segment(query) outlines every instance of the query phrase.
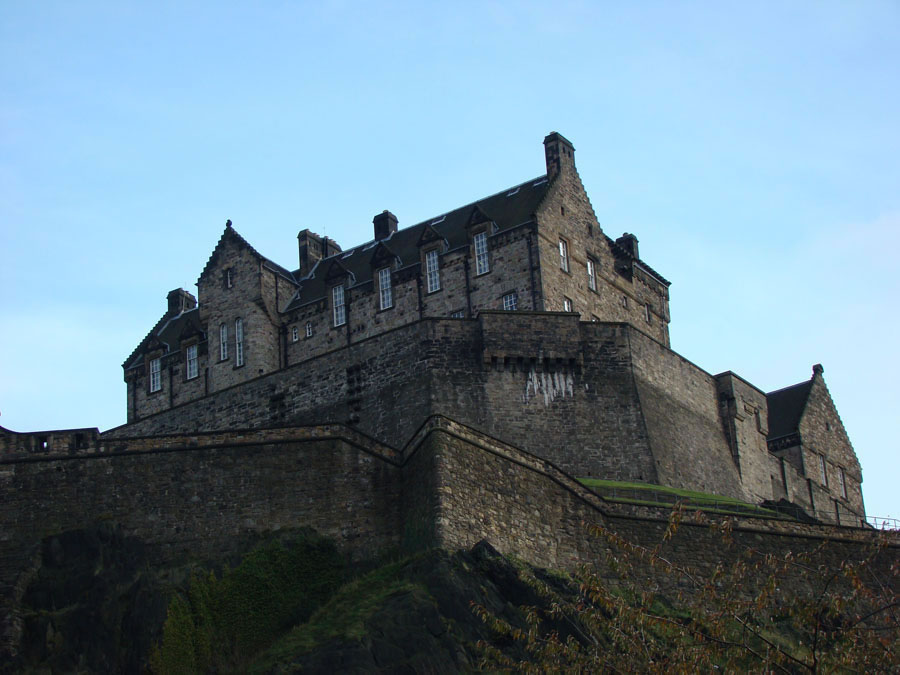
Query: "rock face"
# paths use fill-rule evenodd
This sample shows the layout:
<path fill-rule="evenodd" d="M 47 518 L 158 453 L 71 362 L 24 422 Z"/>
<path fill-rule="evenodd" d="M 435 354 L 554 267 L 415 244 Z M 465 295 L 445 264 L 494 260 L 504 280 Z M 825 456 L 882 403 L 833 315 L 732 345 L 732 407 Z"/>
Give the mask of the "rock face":
<path fill-rule="evenodd" d="M 546 607 L 547 602 L 520 578 L 517 569 L 486 542 L 481 542 L 469 550 L 451 554 L 436 550 L 414 559 L 399 570 L 397 577 L 413 584 L 413 590 L 404 590 L 390 596 L 366 619 L 363 639 L 333 639 L 306 652 L 283 660 L 270 668 L 271 672 L 329 672 L 452 673 L 476 669 L 481 655 L 476 646 L 477 641 L 495 639 L 490 630 L 472 611 L 471 603 L 482 605 L 495 615 L 523 628 L 526 624 L 519 606 Z M 561 624 L 553 627 L 565 640 L 570 628 Z M 537 570 L 543 581 L 559 586 L 559 581 Z M 501 648 L 514 649 L 512 645 L 494 645 Z"/>
<path fill-rule="evenodd" d="M 20 608 L 22 634 L 19 658 L 0 667 L 1 672 L 40 670 L 94 673 L 147 671 L 151 648 L 160 642 L 169 602 L 175 589 L 185 589 L 191 565 L 153 569 L 148 565 L 143 543 L 111 527 L 100 527 L 65 532 L 43 540 L 39 566 L 25 592 Z M 546 603 L 520 578 L 515 567 L 484 541 L 469 550 L 451 554 L 437 549 L 414 557 L 399 566 L 395 579 L 402 587 L 368 608 L 361 635 L 330 637 L 287 655 L 261 660 L 269 672 L 454 672 L 476 668 L 480 656 L 476 641 L 493 637 L 485 624 L 471 610 L 472 601 L 484 606 L 497 616 L 524 627 L 519 605 L 541 606 Z M 218 566 L 237 563 L 239 555 L 230 560 L 209 563 Z M 565 635 L 565 626 L 556 628 Z M 282 533 L 278 539 L 292 536 Z"/>
<path fill-rule="evenodd" d="M 42 543 L 39 567 L 24 595 L 21 606 L 22 628 L 21 664 L 49 666 L 54 672 L 86 671 L 91 672 L 139 672 L 151 645 L 159 638 L 159 631 L 166 614 L 167 599 L 157 573 L 148 569 L 144 545 L 140 540 L 124 536 L 113 527 L 100 526 L 90 529 L 68 531 L 45 539 Z"/>

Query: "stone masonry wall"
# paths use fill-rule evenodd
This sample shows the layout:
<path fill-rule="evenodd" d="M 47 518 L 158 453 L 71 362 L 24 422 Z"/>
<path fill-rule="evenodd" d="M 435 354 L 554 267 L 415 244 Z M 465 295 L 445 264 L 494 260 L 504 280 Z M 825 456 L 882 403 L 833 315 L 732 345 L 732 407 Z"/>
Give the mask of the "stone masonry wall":
<path fill-rule="evenodd" d="M 773 471 L 772 460 L 766 440 L 768 432 L 768 410 L 765 393 L 730 371 L 715 376 L 718 389 L 719 411 L 728 445 L 737 463 L 745 494 L 750 501 L 758 502 L 764 499 L 770 499 L 784 490 L 780 470 Z"/>
<path fill-rule="evenodd" d="M 738 469 L 724 433 L 717 403 L 718 393 L 715 378 L 663 345 L 632 329 L 629 334 L 635 381 L 660 484 L 730 496 L 743 499 L 745 495 Z"/>
<path fill-rule="evenodd" d="M 825 384 L 819 367 L 814 373 L 812 387 L 799 426 L 803 449 L 803 461 L 807 476 L 822 490 L 821 498 L 816 500 L 816 509 L 826 512 L 834 511 L 842 506 L 850 511 L 862 514 L 864 510 L 861 488 L 862 476 L 859 464 L 845 429 Z M 823 481 L 820 457 L 824 457 L 825 476 Z M 841 487 L 841 473 L 844 480 L 843 491 Z"/>
<path fill-rule="evenodd" d="M 564 157 L 559 175 L 554 180 L 537 213 L 539 228 L 538 244 L 545 311 L 563 311 L 565 297 L 572 300 L 574 310 L 586 321 L 623 321 L 638 327 L 665 345 L 669 344 L 668 326 L 669 320 L 668 289 L 645 273 L 637 273 L 629 280 L 616 271 L 616 262 L 574 164 L 574 158 Z M 559 249 L 560 238 L 566 240 L 569 257 L 569 271 L 562 270 Z M 591 289 L 588 282 L 587 259 L 593 259 L 596 275 L 596 289 Z M 650 305 L 649 322 L 644 313 L 644 305 Z"/>
<path fill-rule="evenodd" d="M 816 562 L 837 570 L 844 561 L 862 559 L 880 534 L 869 529 L 832 527 L 754 518 L 735 519 L 733 529 L 734 546 L 724 544 L 720 535 L 687 517 L 672 540 L 662 541 L 669 513 L 665 508 L 640 515 L 621 512 L 552 466 L 514 448 L 483 439 L 451 425 L 435 429 L 418 451 L 435 453 L 438 468 L 440 504 L 439 539 L 446 549 L 466 548 L 485 538 L 505 555 L 513 555 L 551 569 L 572 570 L 580 563 L 602 563 L 610 548 L 605 541 L 586 532 L 589 525 L 596 524 L 615 532 L 630 542 L 650 549 L 660 544 L 662 556 L 673 563 L 709 573 L 721 562 L 728 563 L 748 547 L 759 551 L 780 554 L 816 551 Z M 894 536 L 887 549 L 876 560 L 885 573 L 900 553 L 900 538 Z M 803 577 L 788 578 L 789 583 L 804 584 Z"/>

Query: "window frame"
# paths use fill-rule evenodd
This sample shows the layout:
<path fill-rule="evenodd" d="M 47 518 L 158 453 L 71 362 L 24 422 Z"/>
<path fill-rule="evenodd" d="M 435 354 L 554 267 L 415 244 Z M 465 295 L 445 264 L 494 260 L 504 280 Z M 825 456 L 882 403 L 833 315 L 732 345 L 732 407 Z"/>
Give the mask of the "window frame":
<path fill-rule="evenodd" d="M 185 349 L 185 380 L 191 380 L 196 379 L 199 375 L 199 352 L 197 344 L 187 345 Z"/>
<path fill-rule="evenodd" d="M 337 328 L 346 324 L 346 306 L 345 293 L 343 285 L 337 285 L 332 287 L 332 299 L 333 321 L 333 327 Z"/>
<path fill-rule="evenodd" d="M 490 272 L 489 250 L 487 240 L 487 231 L 473 233 L 473 243 L 475 258 L 476 277 Z"/>
<path fill-rule="evenodd" d="M 818 462 L 820 473 L 820 477 L 822 485 L 826 487 L 828 486 L 826 465 L 826 461 L 824 455 L 817 453 Z"/>
<path fill-rule="evenodd" d="M 643 307 L 644 319 L 647 324 L 652 324 L 652 314 L 651 307 L 650 303 L 644 303 Z"/>
<path fill-rule="evenodd" d="M 393 308 L 392 280 L 390 267 L 383 267 L 377 270 L 377 278 L 379 297 L 379 312 Z"/>
<path fill-rule="evenodd" d="M 306 338 L 310 338 L 311 337 L 313 333 L 312 328 L 312 323 L 309 321 L 306 322 L 305 330 L 305 334 Z"/>
<path fill-rule="evenodd" d="M 220 332 L 219 336 L 220 342 L 220 361 L 224 361 L 229 358 L 228 339 L 228 328 L 227 323 L 222 323 L 220 326 Z"/>
<path fill-rule="evenodd" d="M 161 357 L 157 357 L 149 360 L 149 393 L 155 393 L 162 390 L 161 369 Z"/>
<path fill-rule="evenodd" d="M 518 291 L 514 290 L 502 296 L 503 311 L 517 311 L 518 307 L 518 297 L 517 292 Z"/>
<path fill-rule="evenodd" d="M 562 237 L 559 237 L 558 249 L 560 258 L 560 268 L 563 272 L 568 273 L 570 272 L 568 241 Z"/>
<path fill-rule="evenodd" d="M 245 364 L 244 343 L 244 334 L 242 318 L 235 318 L 235 367 L 241 367 Z"/>
<path fill-rule="evenodd" d="M 441 290 L 440 275 L 440 269 L 439 254 L 437 249 L 433 249 L 425 252 L 426 288 L 426 293 L 433 293 Z"/>
<path fill-rule="evenodd" d="M 592 257 L 588 256 L 586 260 L 586 266 L 588 278 L 588 289 L 597 293 L 596 261 Z"/>
<path fill-rule="evenodd" d="M 573 300 L 564 295 L 563 301 L 564 299 L 563 306 L 563 311 L 565 312 L 574 313 L 574 305 Z"/>
<path fill-rule="evenodd" d="M 299 329 L 295 324 L 293 327 L 292 325 L 292 330 L 291 334 L 292 342 L 296 342 L 295 343 L 299 341 Z"/>

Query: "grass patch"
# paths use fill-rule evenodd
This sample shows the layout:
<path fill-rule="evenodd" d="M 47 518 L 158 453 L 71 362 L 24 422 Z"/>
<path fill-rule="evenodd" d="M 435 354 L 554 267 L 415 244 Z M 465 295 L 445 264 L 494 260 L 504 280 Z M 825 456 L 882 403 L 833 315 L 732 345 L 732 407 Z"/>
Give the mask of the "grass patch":
<path fill-rule="evenodd" d="M 784 517 L 774 510 L 764 508 L 735 498 L 690 490 L 645 483 L 607 480 L 590 478 L 579 478 L 579 482 L 596 491 L 611 501 L 648 506 L 670 506 L 677 501 L 682 500 L 689 506 L 694 506 L 706 511 L 734 515 L 756 514 L 771 517 Z"/>
<path fill-rule="evenodd" d="M 424 553 L 400 561 L 387 564 L 342 586 L 329 601 L 314 612 L 307 622 L 296 626 L 255 659 L 248 671 L 252 673 L 270 672 L 279 664 L 311 651 L 318 646 L 335 639 L 350 640 L 362 640 L 366 634 L 366 622 L 384 603 L 390 596 L 404 592 L 424 592 L 424 588 L 403 578 L 400 571 L 412 561 L 424 555 Z"/>

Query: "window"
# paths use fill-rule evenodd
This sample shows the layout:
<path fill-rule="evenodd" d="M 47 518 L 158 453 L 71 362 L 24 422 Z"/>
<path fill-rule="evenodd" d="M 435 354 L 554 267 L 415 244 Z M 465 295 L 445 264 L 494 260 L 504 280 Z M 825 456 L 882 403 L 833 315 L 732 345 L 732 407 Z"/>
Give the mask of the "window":
<path fill-rule="evenodd" d="M 564 301 L 563 305 L 565 313 L 566 312 L 573 312 L 573 305 L 572 300 L 567 297 L 564 297 Z"/>
<path fill-rule="evenodd" d="M 198 359 L 197 357 L 198 349 L 197 345 L 192 345 L 187 347 L 186 352 L 186 379 L 192 379 L 197 377 L 198 373 Z"/>
<path fill-rule="evenodd" d="M 155 358 L 150 361 L 150 373 L 149 388 L 151 393 L 161 390 L 161 358 Z"/>
<path fill-rule="evenodd" d="M 231 269 L 227 269 L 225 273 L 225 282 L 226 288 L 233 288 L 233 278 Z"/>
<path fill-rule="evenodd" d="M 820 477 L 822 485 L 827 486 L 827 481 L 826 464 L 824 456 L 820 455 L 817 455 L 820 472 Z"/>
<path fill-rule="evenodd" d="M 305 331 L 306 337 L 308 338 L 312 336 L 312 326 L 311 322 L 307 322 L 306 324 Z"/>
<path fill-rule="evenodd" d="M 227 325 L 223 323 L 220 326 L 220 360 L 224 361 L 224 360 L 228 359 L 228 338 Z"/>
<path fill-rule="evenodd" d="M 383 310 L 388 309 L 392 307 L 392 300 L 391 277 L 389 268 L 383 268 L 378 271 L 378 280 L 380 300 L 380 309 Z"/>
<path fill-rule="evenodd" d="M 569 268 L 568 249 L 567 241 L 563 239 L 559 239 L 560 268 L 565 272 L 569 272 Z"/>
<path fill-rule="evenodd" d="M 626 295 L 622 295 L 621 298 L 621 306 L 626 309 L 628 309 L 628 299 Z"/>
<path fill-rule="evenodd" d="M 839 467 L 838 470 L 839 485 L 840 491 L 841 496 L 845 499 L 847 499 L 847 492 L 846 483 L 844 469 Z"/>
<path fill-rule="evenodd" d="M 433 250 L 426 253 L 426 284 L 427 292 L 431 293 L 440 289 L 439 265 L 438 256 L 438 251 Z"/>
<path fill-rule="evenodd" d="M 648 324 L 651 323 L 651 312 L 650 305 L 651 304 L 647 303 L 644 306 L 644 316 L 645 320 Z"/>
<path fill-rule="evenodd" d="M 476 275 L 480 275 L 489 272 L 489 264 L 487 244 L 487 236 L 486 232 L 480 232 L 474 235 L 474 241 L 476 264 Z"/>
<path fill-rule="evenodd" d="M 243 334 L 243 326 L 242 319 L 239 318 L 235 320 L 235 354 L 236 358 L 235 365 L 237 367 L 244 365 Z"/>
<path fill-rule="evenodd" d="M 465 318 L 465 310 L 456 310 L 458 311 L 451 312 L 450 317 L 460 319 Z"/>
<path fill-rule="evenodd" d="M 589 289 L 593 291 L 597 290 L 596 276 L 595 261 L 589 257 L 586 264 L 587 268 L 588 282 Z"/>
<path fill-rule="evenodd" d="M 292 329 L 292 341 L 296 343 L 299 339 L 299 330 L 297 326 L 293 326 Z"/>
<path fill-rule="evenodd" d="M 510 293 L 503 296 L 503 309 L 507 311 L 513 311 L 517 310 L 517 292 L 514 291 Z"/>
<path fill-rule="evenodd" d="M 346 316 L 343 286 L 334 286 L 332 290 L 333 318 L 333 324 L 335 327 L 343 325 L 346 323 Z"/>

